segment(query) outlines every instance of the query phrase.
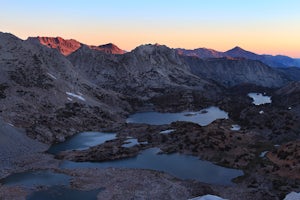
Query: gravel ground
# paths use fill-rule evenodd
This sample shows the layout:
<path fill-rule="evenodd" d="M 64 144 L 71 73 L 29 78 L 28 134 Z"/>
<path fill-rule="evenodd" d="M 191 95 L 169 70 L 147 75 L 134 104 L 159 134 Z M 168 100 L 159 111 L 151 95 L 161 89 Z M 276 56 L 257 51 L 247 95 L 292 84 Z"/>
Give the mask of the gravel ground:
<path fill-rule="evenodd" d="M 44 157 L 41 152 L 47 151 L 48 146 L 39 142 L 38 142 L 27 137 L 24 130 L 16 128 L 11 124 L 7 123 L 0 119 L 0 178 L 6 175 L 8 171 L 16 169 L 22 163 L 26 162 L 26 160 L 30 160 L 31 164 L 34 158 L 37 162 L 41 162 L 40 158 Z M 44 160 L 46 159 L 41 159 Z"/>

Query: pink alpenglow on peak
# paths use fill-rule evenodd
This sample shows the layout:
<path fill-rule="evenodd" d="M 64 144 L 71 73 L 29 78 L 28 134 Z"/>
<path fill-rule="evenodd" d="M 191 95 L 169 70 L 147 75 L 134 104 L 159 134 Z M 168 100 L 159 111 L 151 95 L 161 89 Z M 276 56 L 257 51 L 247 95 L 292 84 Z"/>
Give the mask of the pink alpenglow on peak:
<path fill-rule="evenodd" d="M 81 43 L 76 40 L 72 39 L 64 39 L 60 37 L 29 37 L 28 40 L 32 42 L 39 43 L 50 48 L 56 49 L 62 54 L 65 56 L 68 56 L 80 48 L 80 47 L 85 46 L 89 47 L 89 48 L 97 51 L 101 51 L 108 54 L 122 54 L 126 53 L 126 51 L 121 49 L 117 46 L 114 44 L 110 43 L 98 46 L 88 45 Z"/>
<path fill-rule="evenodd" d="M 73 39 L 69 39 L 67 40 L 60 37 L 29 37 L 28 40 L 31 41 L 37 42 L 41 44 L 50 48 L 57 49 L 59 52 L 65 56 L 67 56 L 69 55 L 81 47 L 82 45 L 81 43 Z"/>

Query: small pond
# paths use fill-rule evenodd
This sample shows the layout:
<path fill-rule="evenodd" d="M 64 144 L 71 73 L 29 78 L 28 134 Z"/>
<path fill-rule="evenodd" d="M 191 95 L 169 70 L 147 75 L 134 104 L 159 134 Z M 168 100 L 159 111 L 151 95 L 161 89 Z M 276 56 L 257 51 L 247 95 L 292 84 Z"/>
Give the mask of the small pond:
<path fill-rule="evenodd" d="M 43 171 L 34 171 L 18 173 L 9 176 L 1 181 L 1 184 L 9 186 L 13 186 L 20 185 L 27 187 L 34 187 L 42 185 L 44 186 L 59 185 L 69 185 L 69 182 L 71 177 L 67 175 L 53 172 L 46 170 Z"/>
<path fill-rule="evenodd" d="M 89 200 L 97 200 L 97 194 L 103 190 L 101 189 L 94 190 L 88 191 L 83 191 L 69 188 L 71 176 L 59 173 L 53 172 L 49 170 L 42 170 L 40 171 L 32 171 L 20 173 L 13 174 L 2 180 L 1 179 L 1 184 L 8 186 L 20 186 L 29 188 L 34 189 L 38 188 L 42 188 L 42 190 L 35 191 L 25 198 L 28 200 L 63 200 L 67 199 L 78 200 L 84 199 Z"/>
<path fill-rule="evenodd" d="M 271 99 L 271 97 L 270 96 L 266 96 L 260 93 L 249 93 L 248 96 L 253 99 L 253 104 L 258 105 L 267 104 L 272 102 Z"/>
<path fill-rule="evenodd" d="M 232 179 L 243 175 L 243 171 L 239 170 L 222 167 L 214 164 L 210 162 L 201 160 L 194 156 L 179 154 L 178 153 L 172 154 L 156 154 L 161 150 L 157 148 L 152 148 L 142 151 L 137 157 L 111 161 L 95 163 L 97 162 L 81 162 L 63 161 L 60 167 L 69 169 L 76 168 L 106 168 L 110 167 L 121 168 L 135 168 L 156 170 L 165 172 L 182 179 L 194 179 L 202 182 L 214 184 L 227 185 L 232 185 Z"/>
<path fill-rule="evenodd" d="M 53 145 L 49 148 L 48 152 L 54 154 L 56 154 L 62 151 L 71 150 L 82 150 L 87 149 L 90 147 L 105 143 L 107 141 L 111 140 L 116 139 L 116 134 L 114 133 L 93 132 L 92 132 L 83 132 L 73 136 L 69 139 L 64 142 Z"/>
<path fill-rule="evenodd" d="M 176 121 L 184 121 L 196 123 L 202 126 L 205 126 L 209 124 L 218 119 L 228 119 L 228 113 L 222 110 L 217 107 L 210 107 L 196 112 L 190 112 L 170 113 L 148 112 L 143 112 L 130 115 L 126 122 L 129 123 L 144 123 L 152 125 L 158 125 L 169 124 Z"/>

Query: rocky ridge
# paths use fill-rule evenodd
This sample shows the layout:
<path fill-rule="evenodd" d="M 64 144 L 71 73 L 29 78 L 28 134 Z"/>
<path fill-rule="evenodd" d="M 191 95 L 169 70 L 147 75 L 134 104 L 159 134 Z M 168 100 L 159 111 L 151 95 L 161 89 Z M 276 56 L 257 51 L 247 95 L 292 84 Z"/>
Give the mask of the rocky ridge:
<path fill-rule="evenodd" d="M 38 43 L 39 43 L 50 48 L 56 49 L 62 54 L 65 56 L 66 56 L 72 53 L 82 46 L 83 45 L 79 42 L 73 39 L 66 40 L 60 37 L 29 37 L 27 40 L 31 42 Z"/>
<path fill-rule="evenodd" d="M 109 43 L 107 44 L 106 44 L 98 46 L 89 46 L 90 48 L 95 50 L 104 52 L 108 54 L 123 54 L 127 52 L 121 49 L 117 46 L 115 44 Z"/>
<path fill-rule="evenodd" d="M 64 39 L 61 37 L 41 37 L 37 36 L 39 37 L 30 37 L 26 40 L 37 44 L 41 44 L 48 47 L 53 49 L 57 49 L 58 51 L 59 52 L 65 56 L 67 56 L 71 54 L 83 46 L 86 46 L 94 50 L 100 51 L 109 54 L 123 54 L 126 52 L 115 45 L 111 43 L 106 44 L 97 46 L 92 45 L 88 45 L 81 43 L 76 40 L 72 39 Z"/>
<path fill-rule="evenodd" d="M 217 51 L 212 49 L 200 48 L 192 50 L 182 49 L 177 49 L 177 52 L 182 55 L 191 56 L 200 58 L 204 59 L 213 58 L 220 58 L 224 57 L 235 58 L 243 58 L 253 60 L 257 60 L 262 62 L 265 64 L 275 68 L 280 67 L 286 68 L 291 67 L 300 67 L 300 64 L 299 59 L 289 58 L 291 57 L 281 55 L 277 55 L 275 56 L 262 54 L 262 55 L 258 54 L 245 50 L 240 47 L 236 46 L 234 48 L 224 52 Z"/>

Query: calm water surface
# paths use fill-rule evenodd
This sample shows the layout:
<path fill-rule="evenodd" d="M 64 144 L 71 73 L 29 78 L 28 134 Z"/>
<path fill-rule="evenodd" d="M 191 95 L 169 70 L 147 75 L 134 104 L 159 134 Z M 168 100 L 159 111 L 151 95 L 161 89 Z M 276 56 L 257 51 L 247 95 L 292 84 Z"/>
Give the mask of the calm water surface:
<path fill-rule="evenodd" d="M 47 186 L 56 185 L 69 185 L 69 182 L 71 177 L 67 175 L 53 172 L 46 170 L 42 171 L 37 171 L 18 173 L 9 176 L 1 181 L 1 183 L 5 185 L 12 186 L 21 185 L 27 187 L 35 187 L 41 185 Z"/>
<path fill-rule="evenodd" d="M 71 150 L 82 150 L 87 149 L 90 147 L 98 145 L 110 140 L 116 139 L 116 134 L 114 133 L 93 132 L 92 132 L 83 132 L 73 136 L 64 142 L 53 145 L 52 145 L 48 151 L 49 153 L 56 154 L 62 151 Z"/>
<path fill-rule="evenodd" d="M 27 197 L 27 200 L 97 200 L 97 194 L 103 190 L 104 189 L 100 189 L 88 191 L 84 191 L 73 189 L 72 189 L 65 187 L 57 186 L 53 186 L 43 190 L 41 190 L 33 193 Z"/>
<path fill-rule="evenodd" d="M 129 123 L 144 123 L 152 125 L 158 125 L 169 124 L 176 121 L 184 121 L 196 123 L 202 126 L 205 126 L 209 124 L 218 119 L 228 119 L 228 113 L 222 110 L 217 107 L 210 107 L 196 112 L 190 112 L 170 113 L 148 112 L 137 113 L 129 116 L 129 117 L 126 122 Z"/>
<path fill-rule="evenodd" d="M 228 185 L 232 185 L 231 180 L 236 177 L 244 175 L 242 170 L 231 169 L 219 166 L 207 161 L 200 160 L 194 156 L 185 155 L 176 153 L 177 154 L 157 154 L 160 150 L 157 148 L 152 148 L 146 150 L 142 152 L 136 157 L 119 160 L 103 162 L 96 163 L 94 162 L 81 162 L 63 161 L 60 167 L 69 169 L 76 168 L 106 168 L 110 167 L 121 168 L 135 168 L 156 170 L 165 172 L 182 179 L 194 179 L 202 182 L 215 184 Z"/>

